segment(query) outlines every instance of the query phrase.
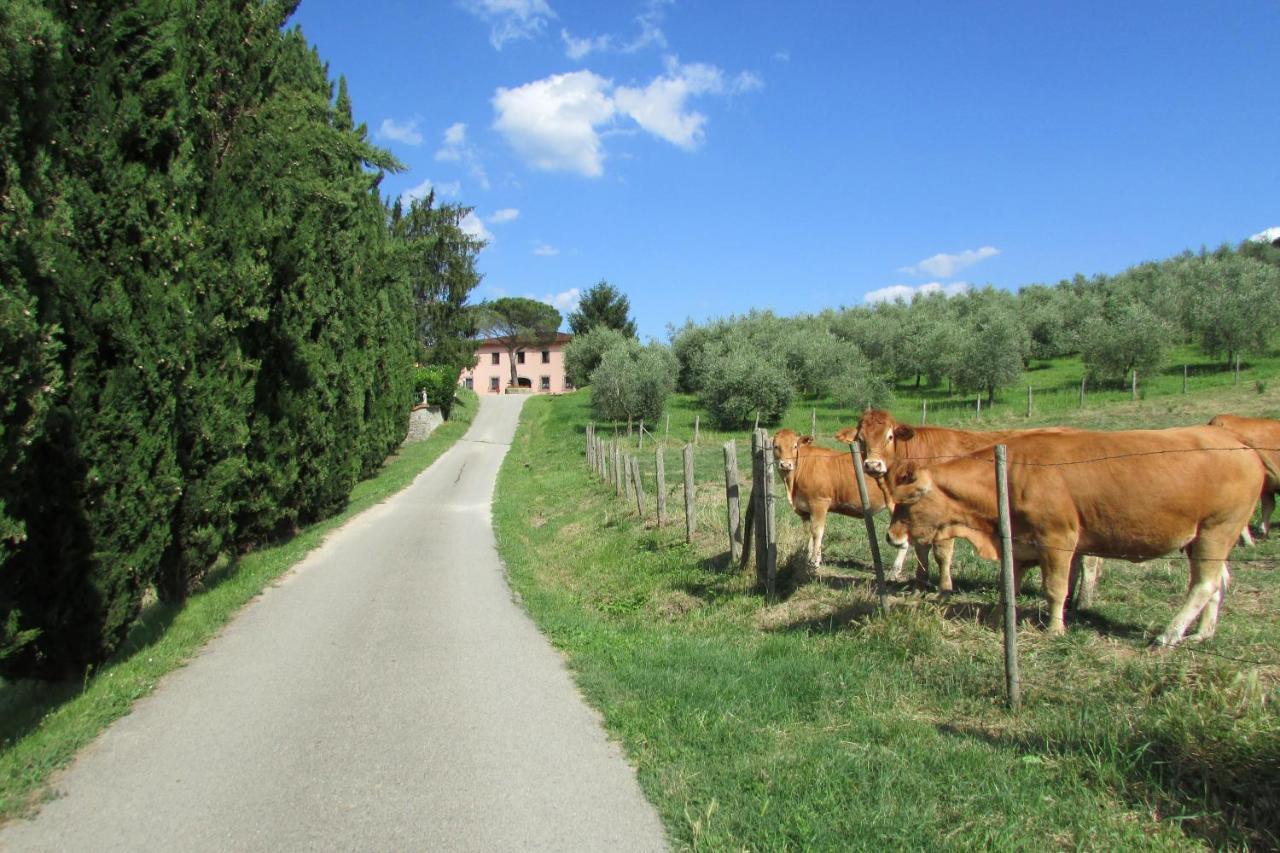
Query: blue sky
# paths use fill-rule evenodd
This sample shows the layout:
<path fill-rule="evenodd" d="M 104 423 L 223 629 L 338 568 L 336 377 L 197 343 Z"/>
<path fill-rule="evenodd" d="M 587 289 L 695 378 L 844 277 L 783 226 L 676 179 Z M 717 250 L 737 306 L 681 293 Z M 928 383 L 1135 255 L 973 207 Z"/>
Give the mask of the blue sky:
<path fill-rule="evenodd" d="M 953 291 L 987 283 L 1006 288 L 1122 269 L 1135 263 L 1245 238 L 1280 222 L 1280 5 L 1275 0 L 1075 2 L 720 2 L 716 0 L 365 0 L 304 0 L 293 20 L 338 75 L 347 77 L 357 119 L 409 168 L 382 183 L 389 196 L 436 189 L 438 197 L 475 207 L 469 225 L 491 241 L 478 260 L 485 279 L 474 297 L 531 296 L 569 308 L 576 293 L 605 278 L 628 295 L 642 336 L 666 339 L 665 325 L 765 308 L 787 315 L 855 304 L 924 287 Z"/>

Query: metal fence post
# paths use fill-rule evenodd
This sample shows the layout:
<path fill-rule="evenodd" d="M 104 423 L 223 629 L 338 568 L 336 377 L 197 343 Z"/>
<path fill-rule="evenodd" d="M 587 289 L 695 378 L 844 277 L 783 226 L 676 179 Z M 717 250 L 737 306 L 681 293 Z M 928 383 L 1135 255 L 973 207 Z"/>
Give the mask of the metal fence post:
<path fill-rule="evenodd" d="M 1005 672 L 1007 693 L 1010 709 L 1016 712 L 1020 707 L 1020 686 L 1017 655 L 1016 612 L 1012 535 L 1008 486 L 1007 447 L 1002 444 L 995 447 L 995 470 L 997 490 L 1001 544 L 1000 551 L 1003 607 Z"/>
<path fill-rule="evenodd" d="M 869 543 L 871 549 L 876 581 L 877 593 L 882 613 L 888 609 L 888 597 L 884 576 L 883 565 L 865 478 L 861 449 L 858 441 L 853 441 L 850 445 L 853 464 Z"/>
<path fill-rule="evenodd" d="M 693 448 L 692 444 L 685 444 L 683 451 L 683 466 L 686 527 L 686 541 L 692 543 L 695 530 L 695 510 L 694 469 Z"/>
<path fill-rule="evenodd" d="M 740 489 L 736 455 L 736 443 L 730 439 L 724 445 L 727 515 L 729 542 L 729 556 L 731 564 L 738 560 L 741 550 L 742 536 L 740 510 Z"/>

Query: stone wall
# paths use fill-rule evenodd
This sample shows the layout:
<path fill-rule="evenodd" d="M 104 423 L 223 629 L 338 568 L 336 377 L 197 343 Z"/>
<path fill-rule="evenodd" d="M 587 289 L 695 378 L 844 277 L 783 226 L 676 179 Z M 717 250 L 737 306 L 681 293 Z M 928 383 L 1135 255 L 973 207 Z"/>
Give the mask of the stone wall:
<path fill-rule="evenodd" d="M 406 444 L 422 440 L 429 436 L 431 432 L 443 422 L 439 406 L 419 404 L 412 409 L 408 432 L 404 442 Z"/>

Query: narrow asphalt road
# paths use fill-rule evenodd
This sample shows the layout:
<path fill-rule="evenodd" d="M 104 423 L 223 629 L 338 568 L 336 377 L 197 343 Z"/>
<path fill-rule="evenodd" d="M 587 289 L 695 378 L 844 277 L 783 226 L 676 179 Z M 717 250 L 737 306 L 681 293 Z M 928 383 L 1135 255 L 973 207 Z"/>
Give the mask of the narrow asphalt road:
<path fill-rule="evenodd" d="M 252 603 L 186 667 L 174 673 L 88 748 L 53 784 L 58 794 L 33 820 L 14 822 L 0 830 L 0 846 L 15 850 L 273 850 L 658 850 L 665 846 L 661 824 L 626 763 L 577 692 L 559 657 L 511 598 L 492 536 L 490 506 L 497 470 L 515 431 L 522 397 L 486 397 L 468 434 L 402 493 L 348 522 L 288 576 Z"/>

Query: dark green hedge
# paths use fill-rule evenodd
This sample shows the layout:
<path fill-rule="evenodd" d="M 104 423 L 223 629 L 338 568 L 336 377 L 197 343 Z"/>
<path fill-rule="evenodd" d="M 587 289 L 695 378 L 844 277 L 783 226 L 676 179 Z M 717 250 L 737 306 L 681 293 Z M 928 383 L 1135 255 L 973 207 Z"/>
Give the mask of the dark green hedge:
<path fill-rule="evenodd" d="M 152 584 L 168 600 L 185 597 L 219 555 L 283 534 L 343 506 L 354 482 L 374 471 L 405 434 L 416 345 L 414 298 L 377 184 L 384 170 L 397 167 L 353 122 L 341 80 L 336 97 L 324 65 L 298 32 L 281 29 L 294 3 L 253 0 L 167 0 L 114 4 L 13 1 L 0 5 L 0 398 L 0 672 L 9 677 L 78 675 L 111 653 L 138 612 L 143 592 Z"/>

